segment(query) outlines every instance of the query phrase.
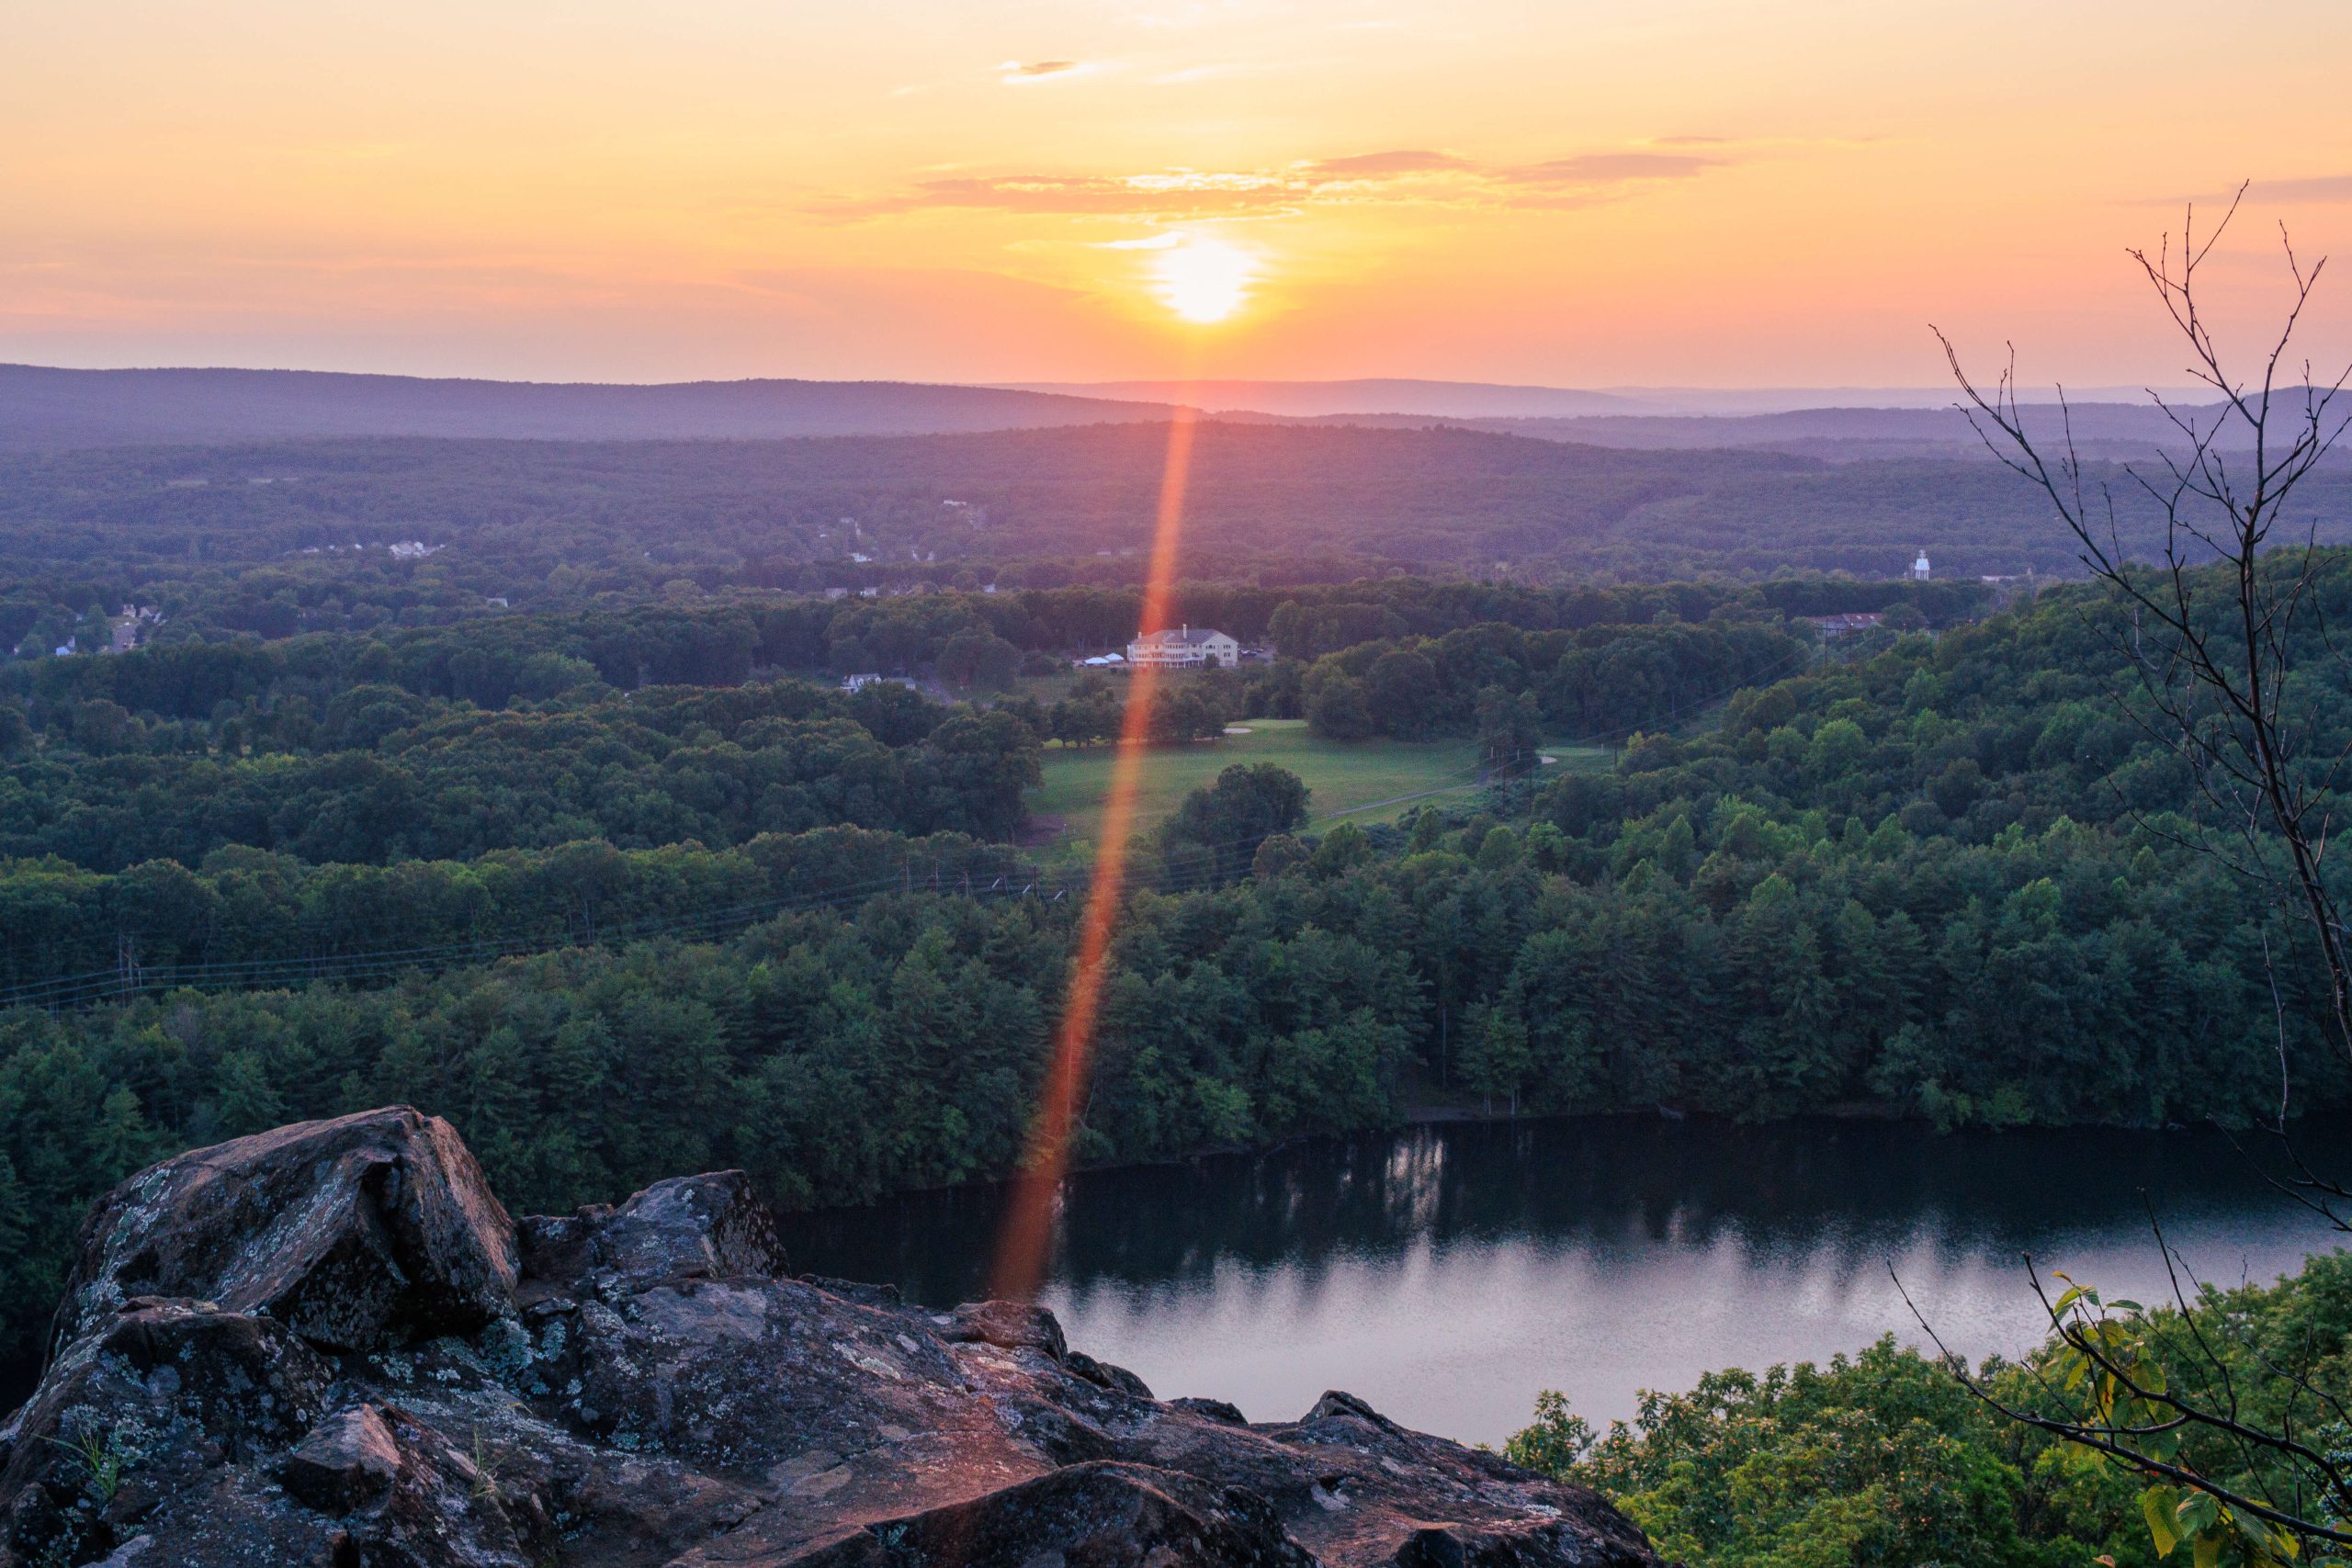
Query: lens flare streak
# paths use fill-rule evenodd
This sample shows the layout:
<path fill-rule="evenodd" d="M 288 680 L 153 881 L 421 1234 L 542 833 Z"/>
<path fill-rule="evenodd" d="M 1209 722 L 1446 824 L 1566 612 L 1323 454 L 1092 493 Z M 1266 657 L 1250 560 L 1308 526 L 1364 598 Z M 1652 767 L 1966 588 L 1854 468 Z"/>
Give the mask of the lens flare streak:
<path fill-rule="evenodd" d="M 995 1253 L 989 1292 L 998 1299 L 1030 1300 L 1043 1281 L 1051 1256 L 1057 1193 L 1068 1169 L 1069 1139 L 1089 1083 L 1108 949 L 1123 902 L 1128 850 L 1148 735 L 1149 715 L 1162 672 L 1148 665 L 1130 671 L 1130 686 L 1102 820 L 1101 841 L 1080 922 L 1067 1000 Z M 1170 425 L 1138 635 L 1164 626 L 1177 562 L 1195 421 L 1188 410 L 1180 412 Z"/>

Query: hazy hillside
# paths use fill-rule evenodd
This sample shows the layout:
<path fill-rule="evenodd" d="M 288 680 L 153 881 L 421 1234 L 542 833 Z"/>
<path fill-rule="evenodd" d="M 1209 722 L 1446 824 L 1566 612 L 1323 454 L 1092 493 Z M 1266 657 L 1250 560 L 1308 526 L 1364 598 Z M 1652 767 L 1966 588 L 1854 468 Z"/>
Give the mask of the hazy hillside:
<path fill-rule="evenodd" d="M 1473 422 L 1532 420 L 1580 422 L 1622 416 L 1728 425 L 1757 415 L 1872 412 L 1887 410 L 1948 413 L 1956 395 L 1951 386 L 1712 389 L 1665 387 L 1579 389 L 1390 378 L 1312 381 L 1233 379 L 1006 383 L 1007 389 L 1080 396 L 1179 403 L 1216 412 L 1315 419 L 1402 415 Z M 2145 404 L 2145 390 L 2132 387 L 2076 388 L 2071 394 L 2078 404 Z M 2177 402 L 2193 403 L 2211 394 L 2196 389 L 2171 389 L 2165 395 Z M 2020 392 L 2027 403 L 2055 402 L 2052 389 L 2030 386 Z M 1607 445 L 1650 445 L 1595 432 L 1576 437 Z M 1657 442 L 1661 445 L 1746 444 L 1727 431 L 1723 439 Z"/>
<path fill-rule="evenodd" d="M 1840 462 L 1876 457 L 1983 457 L 1981 444 L 1954 408 L 1891 405 L 1928 395 L 1892 389 L 1855 393 L 1891 406 L 1784 407 L 1763 412 L 1729 412 L 1747 402 L 1805 397 L 1804 392 L 1604 391 L 1392 378 L 1338 381 L 1141 381 L 990 387 L 773 379 L 650 385 L 531 383 L 244 369 L 65 370 L 0 364 L 0 450 L 34 451 L 85 447 L 384 436 L 594 441 L 758 440 L 821 436 L 948 434 L 1161 421 L 1181 402 L 1241 423 L 1323 423 L 1416 429 L 1438 421 L 1503 434 L 1627 449 L 1762 448 Z M 2124 460 L 2149 457 L 2175 438 L 2161 412 L 2142 402 L 2078 403 L 2074 412 L 2076 438 L 2086 455 Z M 2058 435 L 2055 407 L 2037 405 L 2028 414 L 2051 437 Z"/>
<path fill-rule="evenodd" d="M 733 438 L 966 432 L 1165 418 L 1166 407 L 1018 390 L 897 382 L 826 382 L 775 379 L 657 385 L 552 384 L 247 369 L 69 370 L 0 365 L 0 448 L 52 448 L 170 442 L 240 442 L 321 436 L 399 435 L 588 440 Z"/>
<path fill-rule="evenodd" d="M 1962 411 L 1947 408 L 1823 407 L 1734 417 L 1617 413 L 1556 418 L 1487 418 L 1470 421 L 1476 428 L 1555 440 L 1644 450 L 1760 447 L 1843 461 L 1876 457 L 1928 456 L 1977 458 L 1988 454 Z M 2028 430 L 2056 451 L 2070 425 L 2077 450 L 2085 455 L 2129 461 L 2183 446 L 2183 438 L 2162 409 L 2146 401 L 2075 403 L 2063 415 L 2055 404 L 2028 404 L 2021 410 Z M 2202 429 L 2214 423 L 2212 410 L 2191 404 L 2183 406 Z M 2240 444 L 2238 430 L 2223 428 L 2225 444 Z"/>
<path fill-rule="evenodd" d="M 1638 412 L 1658 406 L 1638 397 L 1577 389 L 1389 378 L 1321 381 L 1223 379 L 1191 382 L 1139 380 L 1091 383 L 1014 383 L 1006 389 L 1188 405 L 1216 412 L 1254 413 L 1308 418 L 1352 414 L 1412 414 L 1453 419 L 1493 417 L 1563 417 L 1617 412 Z"/>
<path fill-rule="evenodd" d="M 267 560 L 339 546 L 413 538 L 448 546 L 435 570 L 496 558 L 505 570 L 540 573 L 566 561 L 801 586 L 952 575 L 959 564 L 1050 563 L 1057 571 L 1126 581 L 1141 570 L 1167 449 L 1165 426 L 1132 423 L 965 434 L 718 443 L 368 440 L 81 451 L 0 459 L 0 546 L 15 562 Z M 1828 570 L 1891 578 L 1926 547 L 1941 576 L 2072 571 L 2075 554 L 2029 488 L 1992 461 L 1913 458 L 1835 464 L 1765 450 L 1639 451 L 1594 447 L 1453 428 L 1396 429 L 1209 422 L 1199 427 L 1188 493 L 1183 570 L 1196 578 L 1295 572 L 1302 562 L 1350 574 L 1398 565 L 1553 579 Z M 2332 471 L 2305 491 L 2323 537 L 2342 538 L 2352 517 L 2352 482 Z M 2127 543 L 2153 544 L 2146 518 L 2126 509 Z"/>

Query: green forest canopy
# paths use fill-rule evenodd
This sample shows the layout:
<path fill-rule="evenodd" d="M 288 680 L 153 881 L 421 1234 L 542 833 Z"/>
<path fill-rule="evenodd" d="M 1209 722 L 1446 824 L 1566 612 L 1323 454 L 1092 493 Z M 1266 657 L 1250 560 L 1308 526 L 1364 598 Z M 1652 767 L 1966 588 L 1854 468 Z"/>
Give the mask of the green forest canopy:
<path fill-rule="evenodd" d="M 1747 636 L 1764 665 L 1704 734 L 1634 739 L 1610 773 L 1502 782 L 1489 796 L 1393 827 L 1298 835 L 1310 803 L 1242 777 L 1182 814 L 1150 846 L 1117 943 L 1080 1156 L 1106 1161 L 1395 1123 L 1419 1095 L 1476 1095 L 1550 1112 L 1667 1105 L 1752 1117 L 1871 1101 L 1946 1124 L 2252 1119 L 2275 1092 L 2277 1020 L 2259 956 L 2267 919 L 2235 881 L 2180 842 L 2197 828 L 2175 762 L 2114 706 L 2098 598 L 2077 588 L 1984 623 L 1780 673 L 1770 622 L 1589 629 L 1602 644 L 1730 651 Z M 283 953 L 367 910 L 367 943 L 424 945 L 514 923 L 570 943 L 536 955 L 286 989 L 178 991 L 78 1010 L 0 1015 L 0 1217 L 23 1242 L 0 1250 L 0 1303 L 19 1348 L 46 1311 L 80 1210 L 104 1186 L 156 1154 L 295 1118 L 404 1100 L 453 1117 L 515 1201 L 534 1210 L 610 1197 L 676 1170 L 741 1164 L 783 1203 L 843 1202 L 1011 1168 L 1065 980 L 1075 903 L 985 887 L 1018 856 L 970 835 L 908 838 L 915 823 L 759 830 L 737 841 L 501 845 L 494 815 L 470 859 L 311 860 L 299 841 L 115 868 L 36 855 L 0 869 L 14 962 L 34 976 L 193 931 L 223 953 Z M 394 687 L 368 703 L 414 703 L 454 756 L 484 724 L 606 725 L 782 761 L 829 790 L 829 756 L 922 755 L 947 725 L 999 726 L 973 761 L 993 770 L 1035 756 L 1035 718 L 888 697 L 888 710 L 792 685 L 651 692 L 492 714 Z M 1560 661 L 1584 644 L 1476 625 L 1434 638 L 1381 637 L 1368 656 L 1424 658 L 1443 683 L 1561 700 Z M 219 720 L 175 720 L 191 767 L 230 744 L 299 780 L 320 742 L 274 722 L 279 694 Z M 70 703 L 53 705 L 17 743 L 73 789 L 155 754 L 86 750 Z M 2346 1072 L 2317 1039 L 2289 1030 L 2301 1103 L 2341 1103 Z M 765 899 L 775 915 L 705 939 L 682 917 Z M 2333 614 L 2352 592 L 2352 558 L 2328 557 L 2323 588 Z M 2340 693 L 2312 703 L 2322 735 L 2352 735 Z M 808 724 L 854 728 L 866 750 L 827 752 Z M 397 759 L 411 743 L 396 723 L 360 755 Z M 744 747 L 746 725 L 786 726 Z"/>

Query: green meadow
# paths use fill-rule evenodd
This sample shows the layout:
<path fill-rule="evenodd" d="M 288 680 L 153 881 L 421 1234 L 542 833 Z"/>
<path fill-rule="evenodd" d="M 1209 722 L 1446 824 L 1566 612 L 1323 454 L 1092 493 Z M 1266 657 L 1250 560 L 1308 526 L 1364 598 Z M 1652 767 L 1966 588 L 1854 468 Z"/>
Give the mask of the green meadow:
<path fill-rule="evenodd" d="M 1390 821 L 1436 791 L 1469 792 L 1476 779 L 1475 746 L 1466 737 L 1415 743 L 1389 740 L 1341 742 L 1314 737 L 1303 720 L 1243 719 L 1237 723 L 1250 733 L 1229 734 L 1219 740 L 1151 748 L 1145 757 L 1136 815 L 1138 829 L 1150 828 L 1177 809 L 1190 791 L 1212 783 L 1224 768 L 1239 763 L 1273 762 L 1298 775 L 1310 787 L 1309 816 L 1319 826 L 1343 818 L 1364 823 Z M 1106 746 L 1084 749 L 1048 748 L 1043 760 L 1043 782 L 1027 798 L 1041 829 L 1060 825 L 1050 849 L 1054 856 L 1089 854 L 1099 839 L 1102 814 L 1112 779 L 1114 748 Z M 1551 750 L 1562 767 L 1601 767 L 1608 763 L 1607 749 L 1566 748 Z"/>

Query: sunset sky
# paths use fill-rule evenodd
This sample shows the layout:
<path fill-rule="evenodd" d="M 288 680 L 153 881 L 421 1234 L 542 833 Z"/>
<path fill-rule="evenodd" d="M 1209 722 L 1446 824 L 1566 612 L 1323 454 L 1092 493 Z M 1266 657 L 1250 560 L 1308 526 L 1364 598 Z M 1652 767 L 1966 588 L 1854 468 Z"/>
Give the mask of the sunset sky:
<path fill-rule="evenodd" d="M 0 18 L 0 359 L 76 366 L 220 364 L 567 379 L 648 380 L 752 376 L 963 379 L 1402 375 L 1579 386 L 1929 385 L 1939 378 L 1928 320 L 1987 350 L 2014 336 L 2030 378 L 2090 383 L 2181 379 L 2122 248 L 2179 227 L 2181 203 L 2256 182 L 2213 281 L 2245 312 L 2276 307 L 2279 220 L 2310 254 L 2352 249 L 2352 5 L 2266 3 L 2258 27 L 2208 5 L 1849 0 L 1365 0 L 678 1 L 404 0 L 400 4 L 14 0 Z M 2352 337 L 2352 275 L 2318 314 L 2315 351 Z"/>

